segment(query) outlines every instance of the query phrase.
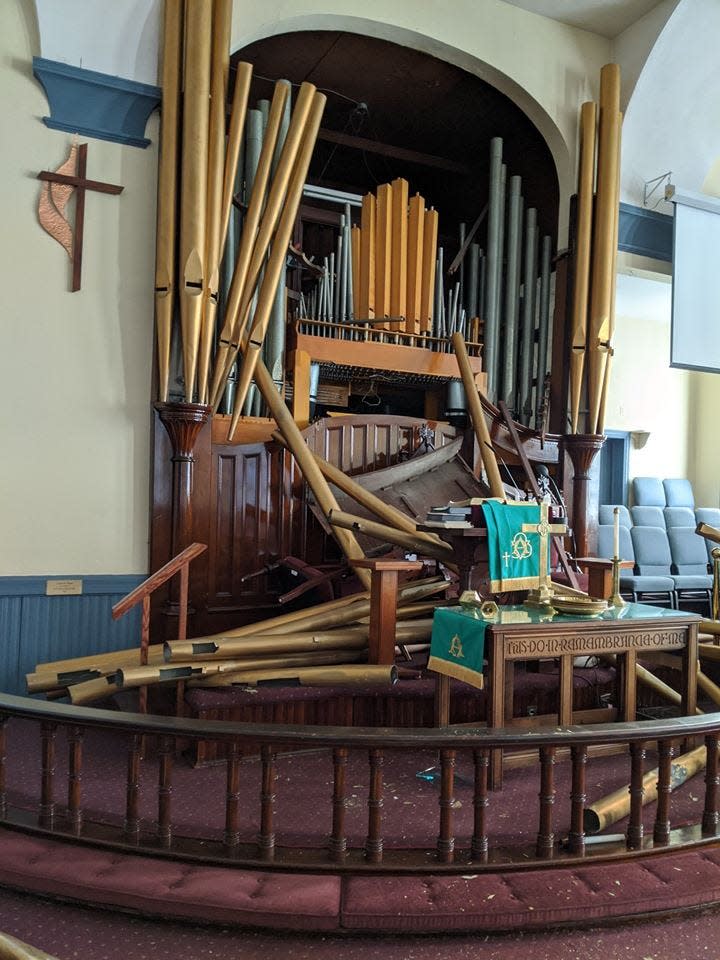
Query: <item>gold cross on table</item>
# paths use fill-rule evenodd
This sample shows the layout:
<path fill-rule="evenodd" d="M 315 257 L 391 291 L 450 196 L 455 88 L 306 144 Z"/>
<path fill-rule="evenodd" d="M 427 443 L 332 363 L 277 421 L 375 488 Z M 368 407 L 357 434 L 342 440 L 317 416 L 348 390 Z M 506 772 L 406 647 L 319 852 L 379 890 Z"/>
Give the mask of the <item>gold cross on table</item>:
<path fill-rule="evenodd" d="M 528 523 L 522 525 L 522 533 L 537 533 L 539 540 L 539 582 L 537 591 L 531 591 L 526 602 L 532 606 L 550 606 L 552 597 L 551 578 L 548 561 L 549 553 L 549 538 L 551 534 L 563 534 L 567 532 L 567 526 L 563 523 L 553 524 L 549 522 L 549 507 L 547 503 L 541 502 L 539 506 L 540 510 L 540 521 L 536 524 Z"/>

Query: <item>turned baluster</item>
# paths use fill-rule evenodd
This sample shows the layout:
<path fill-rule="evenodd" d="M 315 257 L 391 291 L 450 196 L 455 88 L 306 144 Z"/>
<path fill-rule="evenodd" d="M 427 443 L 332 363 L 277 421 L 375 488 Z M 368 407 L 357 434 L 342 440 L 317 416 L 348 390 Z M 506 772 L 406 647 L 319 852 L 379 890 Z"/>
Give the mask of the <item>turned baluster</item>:
<path fill-rule="evenodd" d="M 126 810 L 124 826 L 124 832 L 127 842 L 135 844 L 139 843 L 140 826 L 139 807 L 139 787 L 140 765 L 143 742 L 143 736 L 136 734 L 131 737 L 128 755 L 126 789 Z"/>
<path fill-rule="evenodd" d="M 7 762 L 6 749 L 6 730 L 8 718 L 6 715 L 0 715 L 0 818 L 5 818 L 7 811 L 6 778 L 6 766 Z"/>
<path fill-rule="evenodd" d="M 344 861 L 347 851 L 347 839 L 345 833 L 345 819 L 348 800 L 346 790 L 346 772 L 348 757 L 348 748 L 340 747 L 333 750 L 334 783 L 333 790 L 333 801 L 332 832 L 329 844 L 330 859 L 337 862 Z"/>
<path fill-rule="evenodd" d="M 368 802 L 368 833 L 365 845 L 365 858 L 372 863 L 381 863 L 383 856 L 383 840 L 381 836 L 381 812 L 383 805 L 383 779 L 382 768 L 384 760 L 383 751 L 379 749 L 369 750 L 370 780 Z"/>
<path fill-rule="evenodd" d="M 669 815 L 671 786 L 672 760 L 674 752 L 672 743 L 668 741 L 659 741 L 658 746 L 659 763 L 658 768 L 657 797 L 657 808 L 653 831 L 653 839 L 656 844 L 668 844 L 670 833 L 670 822 Z"/>
<path fill-rule="evenodd" d="M 645 754 L 645 747 L 643 742 L 632 742 L 630 746 L 631 762 L 630 801 L 630 816 L 627 830 L 626 843 L 628 849 L 633 849 L 641 846 L 644 832 L 642 820 L 642 804 L 644 792 L 643 781 L 643 774 Z"/>
<path fill-rule="evenodd" d="M 471 856 L 473 860 L 487 861 L 489 846 L 486 828 L 487 809 L 489 801 L 488 792 L 488 783 L 490 752 L 486 749 L 474 750 L 474 825 L 471 843 Z"/>
<path fill-rule="evenodd" d="M 583 855 L 585 851 L 585 835 L 583 823 L 584 808 L 586 801 L 586 781 L 587 749 L 585 745 L 573 746 L 571 752 L 572 771 L 571 794 L 571 823 L 568 838 L 569 849 L 573 853 Z"/>
<path fill-rule="evenodd" d="M 716 836 L 718 832 L 719 817 L 718 804 L 718 793 L 720 785 L 720 774 L 718 758 L 718 735 L 711 734 L 704 737 L 707 751 L 707 761 L 705 781 L 706 786 L 704 808 L 702 823 L 702 836 Z"/>
<path fill-rule="evenodd" d="M 437 844 L 438 859 L 444 863 L 452 863 L 454 858 L 453 812 L 454 796 L 454 782 L 456 755 L 455 750 L 443 749 L 440 753 L 441 779 L 441 788 L 439 801 L 440 813 L 440 829 Z"/>
<path fill-rule="evenodd" d="M 81 796 L 82 764 L 82 747 L 84 731 L 81 727 L 74 725 L 68 729 L 68 800 L 67 802 L 69 827 L 75 836 L 80 836 L 82 825 Z"/>
<path fill-rule="evenodd" d="M 551 858 L 554 852 L 553 807 L 555 798 L 554 775 L 555 747 L 540 747 L 540 763 L 541 771 L 539 801 L 539 826 L 536 844 L 536 857 L 541 858 Z"/>
<path fill-rule="evenodd" d="M 56 725 L 49 723 L 41 723 L 41 795 L 39 815 L 39 821 L 41 826 L 51 829 L 54 824 L 55 806 L 53 797 L 55 764 L 55 747 Z"/>
<path fill-rule="evenodd" d="M 229 750 L 226 767 L 226 808 L 224 841 L 226 849 L 231 853 L 237 850 L 240 839 L 240 771 L 239 748 L 237 742 L 232 742 L 229 746 Z"/>
<path fill-rule="evenodd" d="M 259 854 L 262 860 L 273 860 L 275 853 L 275 836 L 273 828 L 274 804 L 275 798 L 274 787 L 276 778 L 275 757 L 275 752 L 270 746 L 264 745 L 261 749 L 262 774 L 261 779 L 261 816 L 260 831 L 258 839 Z"/>
<path fill-rule="evenodd" d="M 157 834 L 162 847 L 169 848 L 172 842 L 171 812 L 172 790 L 172 776 L 174 752 L 174 738 L 169 736 L 161 736 L 158 749 L 159 761 L 158 802 L 158 813 Z"/>

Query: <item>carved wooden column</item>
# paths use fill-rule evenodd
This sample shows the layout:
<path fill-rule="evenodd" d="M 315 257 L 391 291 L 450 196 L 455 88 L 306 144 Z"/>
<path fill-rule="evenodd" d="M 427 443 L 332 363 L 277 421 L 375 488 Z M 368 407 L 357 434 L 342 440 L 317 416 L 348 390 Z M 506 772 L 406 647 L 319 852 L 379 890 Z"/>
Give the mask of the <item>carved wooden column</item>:
<path fill-rule="evenodd" d="M 596 515 L 598 491 L 591 483 L 590 470 L 595 457 L 602 447 L 605 440 L 604 435 L 588 434 L 568 434 L 563 439 L 563 446 L 573 465 L 573 491 L 572 526 L 575 542 L 576 556 L 585 557 L 593 553 L 596 545 L 597 527 Z"/>
<path fill-rule="evenodd" d="M 212 408 L 207 405 L 183 403 L 160 403 L 154 404 L 172 445 L 172 496 L 171 549 L 170 560 L 193 542 L 193 519 L 192 498 L 194 457 L 193 451 L 198 435 L 212 414 Z M 169 586 L 170 592 L 166 614 L 178 616 L 179 579 L 174 577 Z"/>

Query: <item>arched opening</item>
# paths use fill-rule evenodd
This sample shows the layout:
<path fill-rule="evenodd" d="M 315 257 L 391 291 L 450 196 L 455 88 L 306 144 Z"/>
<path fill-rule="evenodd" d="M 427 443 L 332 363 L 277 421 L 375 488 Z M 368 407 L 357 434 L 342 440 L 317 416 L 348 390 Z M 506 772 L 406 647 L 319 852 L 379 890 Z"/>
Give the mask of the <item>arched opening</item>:
<path fill-rule="evenodd" d="M 255 97 L 270 97 L 273 81 L 283 77 L 294 83 L 310 81 L 329 95 L 320 139 L 316 148 L 310 179 L 312 183 L 363 193 L 400 175 L 409 180 L 411 192 L 419 192 L 440 212 L 440 236 L 451 245 L 457 240 L 459 223 L 472 224 L 488 198 L 489 140 L 501 136 L 508 175 L 521 175 L 526 204 L 537 208 L 540 231 L 557 239 L 559 195 L 558 178 L 552 152 L 536 127 L 512 100 L 485 81 L 463 69 L 431 55 L 381 39 L 340 31 L 299 31 L 258 40 L 237 52 L 233 58 L 253 62 Z"/>
<path fill-rule="evenodd" d="M 437 296 L 452 318 L 438 333 L 445 338 L 437 349 L 448 351 L 447 338 L 457 329 L 480 350 L 487 310 L 483 308 L 483 261 L 477 269 L 476 298 L 469 292 L 467 247 L 462 240 L 475 229 L 473 243 L 486 252 L 492 215 L 487 213 L 491 184 L 491 141 L 502 142 L 503 180 L 502 203 L 509 202 L 511 179 L 520 180 L 521 204 L 537 218 L 536 260 L 541 241 L 557 249 L 560 201 L 559 176 L 552 150 L 536 126 L 509 96 L 468 70 L 410 46 L 342 30 L 307 30 L 280 34 L 255 41 L 234 53 L 234 62 L 245 60 L 253 64 L 252 103 L 270 100 L 276 80 L 285 79 L 296 85 L 309 80 L 327 95 L 327 103 L 308 178 L 309 184 L 361 197 L 401 178 L 408 182 L 410 198 L 419 193 L 427 207 L 438 211 L 438 269 L 448 281 Z M 444 381 L 428 391 L 428 381 L 402 381 L 373 371 L 369 382 L 365 363 L 349 386 L 348 409 L 368 413 L 368 403 L 387 413 L 446 416 L 455 403 L 446 396 Z M 334 276 L 332 256 L 337 250 L 341 206 L 332 211 L 316 198 L 301 209 L 301 228 L 296 236 L 304 254 Z M 314 286 L 299 269 L 288 279 L 289 316 L 319 318 L 316 306 L 304 312 Z M 537 377 L 535 408 L 542 406 L 544 372 Z M 498 276 L 502 276 L 507 241 L 498 238 L 500 263 Z M 322 369 L 321 384 L 334 374 L 328 363 Z M 375 317 L 390 317 L 398 312 L 376 309 Z M 498 312 L 504 295 L 504 279 L 497 294 Z M 523 230 L 518 219 L 518 252 L 523 243 Z M 337 321 L 336 313 L 321 313 L 320 319 Z M 466 254 L 461 265 L 456 259 L 463 249 Z M 524 418 L 529 422 L 534 417 L 529 407 Z M 355 310 L 354 317 L 365 317 L 367 312 Z M 382 402 L 377 394 L 377 385 L 382 385 Z M 357 208 L 351 222 L 360 220 Z M 339 378 L 347 384 L 347 370 Z"/>

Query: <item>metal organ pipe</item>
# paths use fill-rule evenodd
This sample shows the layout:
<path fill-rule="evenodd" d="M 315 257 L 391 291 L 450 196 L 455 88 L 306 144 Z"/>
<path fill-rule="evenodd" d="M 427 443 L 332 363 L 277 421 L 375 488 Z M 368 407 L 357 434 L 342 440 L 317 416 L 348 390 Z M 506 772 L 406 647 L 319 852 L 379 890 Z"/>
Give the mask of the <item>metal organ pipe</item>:
<path fill-rule="evenodd" d="M 522 323 L 522 336 L 520 350 L 519 390 L 520 400 L 518 414 L 521 421 L 526 424 L 529 422 L 532 386 L 535 317 L 537 242 L 537 210 L 531 207 L 527 212 L 525 232 Z"/>
<path fill-rule="evenodd" d="M 552 240 L 550 236 L 544 236 L 542 241 L 540 279 L 539 314 L 538 341 L 535 403 L 535 413 L 539 411 L 542 401 L 545 377 L 547 372 L 547 349 L 549 338 L 550 312 L 550 291 Z"/>
<path fill-rule="evenodd" d="M 487 374 L 487 386 L 489 398 L 494 400 L 496 389 L 496 353 L 498 322 L 497 311 L 498 287 L 500 276 L 501 252 L 498 248 L 500 227 L 502 157 L 503 142 L 501 138 L 492 138 L 490 148 L 490 177 L 487 240 L 487 269 L 484 308 L 484 363 Z"/>
<path fill-rule="evenodd" d="M 521 177 L 513 176 L 510 181 L 508 212 L 506 268 L 505 282 L 506 286 L 505 301 L 505 344 L 503 356 L 501 389 L 499 393 L 511 411 L 515 408 L 516 369 L 520 294 L 522 209 L 521 184 Z"/>

